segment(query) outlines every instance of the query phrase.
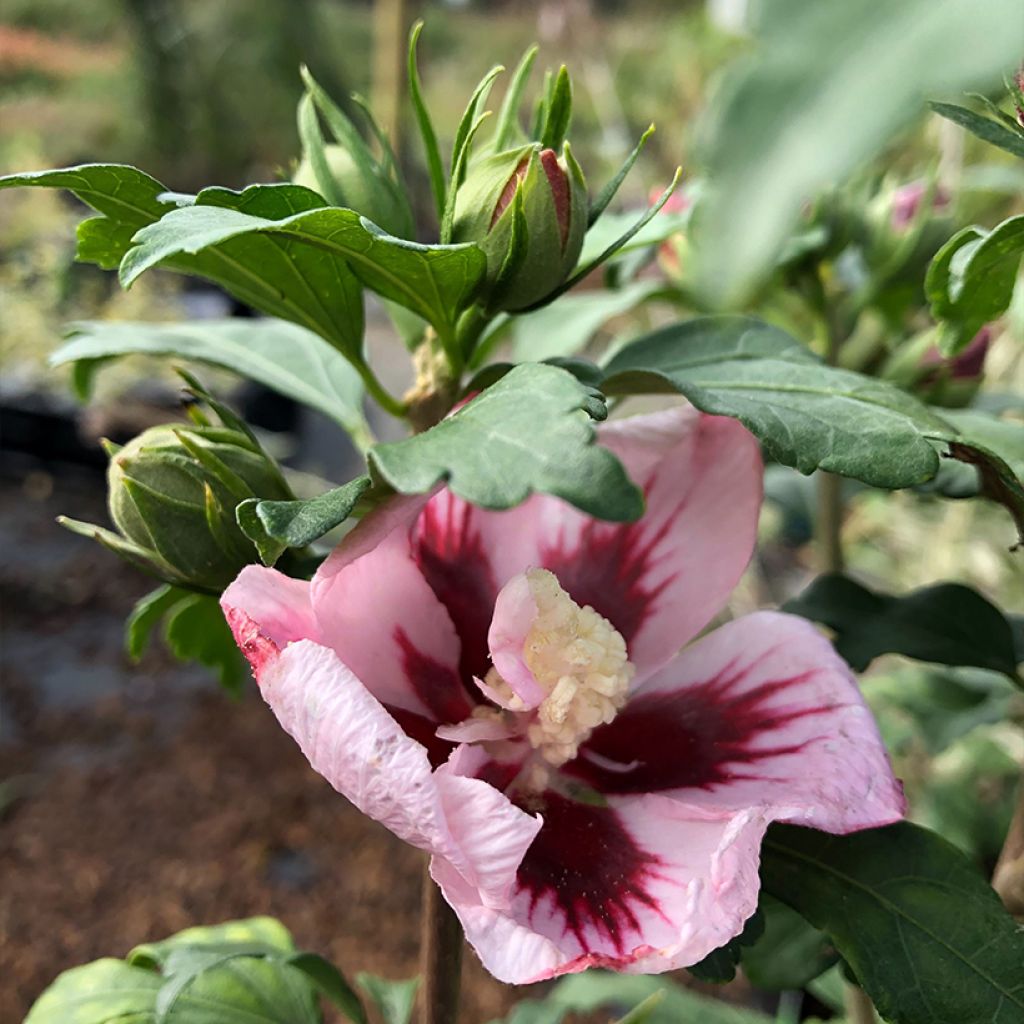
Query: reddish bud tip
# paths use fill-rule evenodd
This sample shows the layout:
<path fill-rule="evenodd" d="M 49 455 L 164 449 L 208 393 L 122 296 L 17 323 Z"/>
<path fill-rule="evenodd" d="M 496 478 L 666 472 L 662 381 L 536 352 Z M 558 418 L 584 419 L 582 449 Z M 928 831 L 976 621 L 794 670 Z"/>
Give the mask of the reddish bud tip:
<path fill-rule="evenodd" d="M 549 148 L 540 152 L 539 157 L 550 187 L 563 250 L 567 242 L 570 228 L 571 206 L 570 188 L 567 176 L 559 163 L 556 152 Z M 517 189 L 527 174 L 530 159 L 528 155 L 518 165 L 499 196 L 489 225 L 492 229 L 513 200 Z"/>
<path fill-rule="evenodd" d="M 526 175 L 529 164 L 529 156 L 522 159 L 509 179 L 499 197 L 493 213 L 489 227 L 493 228 L 501 216 L 512 202 L 520 183 Z"/>
<path fill-rule="evenodd" d="M 539 156 L 550 186 L 560 232 L 560 237 L 564 249 L 568 238 L 570 224 L 570 191 L 568 179 L 558 161 L 557 155 L 553 149 L 544 149 Z"/>

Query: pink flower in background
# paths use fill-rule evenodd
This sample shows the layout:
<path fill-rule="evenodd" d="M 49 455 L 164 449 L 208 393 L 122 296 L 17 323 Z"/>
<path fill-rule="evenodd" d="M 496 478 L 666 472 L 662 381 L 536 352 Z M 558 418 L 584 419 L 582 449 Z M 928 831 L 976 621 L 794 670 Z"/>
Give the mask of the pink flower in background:
<path fill-rule="evenodd" d="M 487 969 L 506 982 L 527 983 L 596 965 L 647 974 L 692 964 L 739 933 L 757 904 L 759 848 L 767 825 L 776 819 L 841 833 L 894 822 L 905 806 L 871 715 L 848 669 L 814 627 L 793 616 L 764 611 L 725 624 L 684 648 L 721 610 L 752 554 L 761 495 L 762 464 L 755 439 L 733 420 L 702 415 L 687 407 L 604 425 L 600 435 L 646 492 L 647 512 L 635 525 L 601 523 L 546 495 L 501 514 L 469 506 L 445 490 L 427 499 L 395 498 L 360 523 L 307 584 L 261 567 L 247 567 L 223 596 L 222 607 L 268 703 L 317 771 L 359 808 L 432 857 L 431 870 Z"/>
<path fill-rule="evenodd" d="M 895 231 L 903 231 L 910 226 L 917 215 L 922 202 L 928 196 L 929 186 L 925 181 L 918 180 L 904 185 L 897 189 L 893 196 L 890 217 L 891 228 Z M 949 207 L 950 197 L 945 189 L 937 186 L 932 197 L 932 209 L 937 212 Z"/>

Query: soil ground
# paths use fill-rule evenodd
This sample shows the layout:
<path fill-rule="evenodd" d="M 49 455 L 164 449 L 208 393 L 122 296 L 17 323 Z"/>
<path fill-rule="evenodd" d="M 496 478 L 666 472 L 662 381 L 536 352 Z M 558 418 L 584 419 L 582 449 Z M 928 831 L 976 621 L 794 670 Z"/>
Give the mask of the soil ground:
<path fill-rule="evenodd" d="M 86 470 L 44 468 L 4 458 L 0 478 L 0 525 L 4 552 L 0 577 L 5 632 L 0 706 L 0 971 L 0 1021 L 19 1022 L 42 989 L 63 969 L 106 955 L 122 956 L 136 944 L 193 925 L 266 913 L 281 918 L 300 947 L 321 952 L 351 976 L 364 970 L 396 978 L 415 974 L 422 863 L 420 855 L 362 816 L 314 773 L 252 689 L 239 703 L 222 694 L 205 670 L 178 665 L 158 647 L 133 666 L 121 650 L 121 623 L 134 601 L 151 587 L 148 581 L 91 542 L 63 531 L 53 521 L 58 513 L 104 523 L 102 477 Z M 524 994 L 493 982 L 467 950 L 463 1020 L 474 1024 L 494 1018 Z"/>

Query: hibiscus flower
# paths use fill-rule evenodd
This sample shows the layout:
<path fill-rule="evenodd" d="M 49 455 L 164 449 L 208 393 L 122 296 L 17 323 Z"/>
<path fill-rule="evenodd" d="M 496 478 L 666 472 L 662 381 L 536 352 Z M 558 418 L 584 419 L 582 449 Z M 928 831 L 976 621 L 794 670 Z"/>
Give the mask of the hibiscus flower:
<path fill-rule="evenodd" d="M 515 509 L 497 513 L 469 505 L 444 489 L 428 498 L 395 497 L 358 524 L 307 583 L 261 567 L 247 567 L 222 597 L 224 612 L 271 708 L 315 769 L 356 806 L 431 856 L 431 872 L 485 966 L 503 982 L 528 983 L 594 966 L 647 974 L 694 964 L 738 934 L 757 906 L 759 849 L 768 823 L 781 820 L 840 834 L 893 822 L 905 813 L 902 793 L 856 681 L 825 638 L 804 619 L 762 611 L 726 623 L 689 644 L 720 613 L 752 554 L 762 493 L 762 465 L 756 440 L 737 422 L 681 408 L 604 424 L 599 435 L 646 492 L 646 514 L 633 525 L 598 522 L 552 496 L 535 496 Z"/>

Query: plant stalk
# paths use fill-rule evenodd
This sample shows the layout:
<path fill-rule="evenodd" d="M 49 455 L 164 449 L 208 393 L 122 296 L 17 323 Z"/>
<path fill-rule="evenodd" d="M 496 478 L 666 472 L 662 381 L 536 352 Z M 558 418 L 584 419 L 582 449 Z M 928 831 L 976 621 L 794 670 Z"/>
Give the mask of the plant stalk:
<path fill-rule="evenodd" d="M 1018 793 L 1013 817 L 993 875 L 992 884 L 1009 912 L 1019 919 L 1024 919 L 1024 776 L 1018 784 Z"/>
<path fill-rule="evenodd" d="M 422 979 L 420 1024 L 456 1024 L 459 1004 L 463 937 L 460 923 L 429 874 L 429 870 L 425 867 L 421 924 L 420 974 Z"/>
<path fill-rule="evenodd" d="M 859 986 L 847 983 L 845 987 L 845 1001 L 846 1014 L 849 1024 L 877 1024 L 877 1018 L 871 1000 Z"/>
<path fill-rule="evenodd" d="M 844 567 L 844 560 L 841 534 L 844 515 L 842 492 L 842 478 L 830 473 L 819 471 L 817 491 L 817 508 L 815 536 L 820 569 L 827 572 L 841 572 Z M 838 365 L 840 334 L 835 316 L 831 314 L 822 287 L 821 291 L 822 315 L 826 333 L 826 344 L 825 359 L 830 366 Z"/>

